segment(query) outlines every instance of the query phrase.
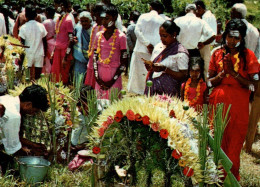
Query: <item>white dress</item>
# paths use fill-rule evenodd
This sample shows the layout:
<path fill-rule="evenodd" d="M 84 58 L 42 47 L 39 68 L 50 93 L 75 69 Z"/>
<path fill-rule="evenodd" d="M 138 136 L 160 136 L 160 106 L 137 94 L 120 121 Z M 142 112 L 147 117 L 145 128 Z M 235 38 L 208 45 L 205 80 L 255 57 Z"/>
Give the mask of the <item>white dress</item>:
<path fill-rule="evenodd" d="M 147 13 L 141 15 L 138 20 L 135 28 L 135 32 L 137 39 L 134 50 L 131 60 L 130 64 L 130 68 L 128 84 L 127 88 L 129 92 L 132 92 L 138 94 L 143 95 L 145 90 L 147 70 L 146 69 L 143 60 L 140 58 L 143 58 L 147 60 L 150 60 L 151 56 L 148 51 L 147 48 L 148 45 L 151 44 L 154 46 L 161 42 L 159 34 L 159 29 L 163 22 L 165 21 L 156 11 L 152 10 L 151 12 Z"/>

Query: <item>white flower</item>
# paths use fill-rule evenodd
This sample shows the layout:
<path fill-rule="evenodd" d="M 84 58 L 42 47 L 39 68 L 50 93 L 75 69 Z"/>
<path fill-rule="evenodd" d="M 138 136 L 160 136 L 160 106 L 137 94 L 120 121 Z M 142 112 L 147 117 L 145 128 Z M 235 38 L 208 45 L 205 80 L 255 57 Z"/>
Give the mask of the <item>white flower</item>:
<path fill-rule="evenodd" d="M 170 137 L 168 137 L 168 146 L 172 148 L 173 149 L 177 148 L 176 147 L 176 145 Z"/>
<path fill-rule="evenodd" d="M 66 154 L 63 149 L 60 154 L 62 159 L 66 159 Z"/>

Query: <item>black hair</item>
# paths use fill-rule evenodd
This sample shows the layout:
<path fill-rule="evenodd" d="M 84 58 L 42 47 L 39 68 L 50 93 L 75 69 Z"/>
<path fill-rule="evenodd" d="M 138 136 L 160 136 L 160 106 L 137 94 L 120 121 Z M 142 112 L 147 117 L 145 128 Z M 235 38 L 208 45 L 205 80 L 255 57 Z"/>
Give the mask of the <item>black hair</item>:
<path fill-rule="evenodd" d="M 79 4 L 75 4 L 74 6 L 73 4 L 73 8 L 75 12 L 79 11 L 77 10 L 80 9 L 80 5 Z"/>
<path fill-rule="evenodd" d="M 177 36 L 178 35 L 180 31 L 180 27 L 176 25 L 177 24 L 173 21 L 167 20 L 160 26 L 164 28 L 167 33 L 173 35 L 175 32 Z"/>
<path fill-rule="evenodd" d="M 110 3 L 111 4 L 109 4 L 104 7 L 105 9 L 106 14 L 108 14 L 112 16 L 113 17 L 117 17 L 118 15 L 118 11 L 115 5 L 114 5 Z"/>
<path fill-rule="evenodd" d="M 68 0 L 63 0 L 62 3 L 63 7 L 65 8 L 69 8 L 69 5 L 71 5 L 71 2 Z"/>
<path fill-rule="evenodd" d="M 162 10 L 162 6 L 164 10 L 164 7 L 160 1 L 156 0 L 153 0 L 149 3 L 153 10 L 158 11 L 156 12 L 160 12 Z"/>
<path fill-rule="evenodd" d="M 196 6 L 200 6 L 201 8 L 205 10 L 206 8 L 205 3 L 201 0 L 197 0 L 194 2 Z"/>
<path fill-rule="evenodd" d="M 46 9 L 46 11 L 49 17 L 53 19 L 53 18 L 55 14 L 55 8 L 52 6 L 48 6 Z"/>
<path fill-rule="evenodd" d="M 201 57 L 197 56 L 193 56 L 195 57 L 190 57 L 189 61 L 188 70 L 188 75 L 190 78 L 190 72 L 192 68 L 192 66 L 196 65 L 197 64 L 199 65 L 200 69 L 200 76 L 205 82 L 204 71 L 204 61 Z"/>
<path fill-rule="evenodd" d="M 100 13 L 104 11 L 104 5 L 105 7 L 104 3 L 100 2 L 98 3 L 93 7 L 91 11 L 94 13 Z"/>
<path fill-rule="evenodd" d="M 81 8 L 80 7 L 77 11 L 78 16 L 81 12 L 86 11 L 88 11 Z"/>
<path fill-rule="evenodd" d="M 133 11 L 130 13 L 130 17 L 132 17 L 132 19 L 135 23 L 137 21 L 140 16 L 140 12 L 138 11 Z"/>
<path fill-rule="evenodd" d="M 27 5 L 25 9 L 25 15 L 28 20 L 34 20 L 37 16 L 36 10 L 34 6 L 30 5 Z"/>
<path fill-rule="evenodd" d="M 49 106 L 48 104 L 47 93 L 46 89 L 38 85 L 33 84 L 33 85 L 26 87 L 23 91 L 19 96 L 21 102 L 31 102 L 33 107 L 39 109 L 43 111 L 47 111 L 47 110 Z"/>
<path fill-rule="evenodd" d="M 241 39 L 239 47 L 238 46 L 239 56 L 241 56 L 243 58 L 244 62 L 244 70 L 246 70 L 246 60 L 245 53 L 244 51 L 246 47 L 245 46 L 245 38 L 247 30 L 247 27 L 245 23 L 240 19 L 235 18 L 237 19 L 232 19 L 227 23 L 226 28 L 223 34 L 223 40 L 222 45 L 226 44 L 226 37 L 228 33 L 232 30 L 238 30 L 241 36 Z M 230 53 L 229 49 L 226 47 L 227 54 L 228 53 Z"/>

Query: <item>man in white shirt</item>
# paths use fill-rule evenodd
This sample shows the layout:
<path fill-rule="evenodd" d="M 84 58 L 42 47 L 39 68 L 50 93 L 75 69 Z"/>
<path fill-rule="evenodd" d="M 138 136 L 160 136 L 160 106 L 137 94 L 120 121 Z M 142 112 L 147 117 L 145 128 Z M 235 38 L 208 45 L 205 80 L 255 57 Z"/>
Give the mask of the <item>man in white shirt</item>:
<path fill-rule="evenodd" d="M 160 1 L 152 1 L 150 4 L 150 12 L 141 15 L 138 20 L 135 28 L 135 32 L 137 39 L 133 54 L 130 65 L 130 69 L 128 85 L 128 91 L 131 92 L 143 95 L 145 90 L 147 70 L 146 69 L 142 57 L 146 60 L 150 60 L 151 56 L 154 46 L 160 42 L 159 29 L 165 20 L 160 16 L 159 17 L 158 11 L 161 5 Z"/>
<path fill-rule="evenodd" d="M 186 15 L 175 19 L 174 22 L 179 26 L 181 30 L 180 33 L 177 38 L 180 43 L 189 51 L 190 55 L 190 57 L 195 56 L 200 56 L 200 54 L 198 50 L 202 50 L 203 48 L 211 43 L 215 40 L 215 36 L 216 34 L 210 26 L 203 20 L 197 17 L 196 17 L 195 13 L 196 9 L 196 5 L 194 4 L 188 4 L 185 9 Z M 204 71 L 206 75 L 206 70 Z"/>
<path fill-rule="evenodd" d="M 26 51 L 28 62 L 27 66 L 30 68 L 31 72 L 34 65 L 35 73 L 35 77 L 30 76 L 32 79 L 36 79 L 40 78 L 40 75 L 42 70 L 44 59 L 44 46 L 43 41 L 44 39 L 46 44 L 47 44 L 45 36 L 47 35 L 47 32 L 43 24 L 42 24 L 34 20 L 37 16 L 35 8 L 31 6 L 27 6 L 25 12 L 26 18 L 29 20 L 25 24 L 21 26 L 19 33 L 19 37 L 22 39 L 22 43 L 27 46 L 29 46 L 30 47 L 26 49 Z"/>
<path fill-rule="evenodd" d="M 33 115 L 41 110 L 46 111 L 48 107 L 47 92 L 45 89 L 40 86 L 36 85 L 32 85 L 25 88 L 23 92 L 19 96 L 15 97 L 8 95 L 0 96 L 0 144 L 3 144 L 4 148 L 6 154 L 11 155 L 19 153 L 20 154 L 25 153 L 29 153 L 33 149 L 39 149 L 45 151 L 43 146 L 40 144 L 33 143 L 25 139 L 21 136 L 19 136 L 20 131 L 21 117 L 28 114 Z M 5 155 L 4 153 L 0 151 L 1 158 L 0 161 L 0 165 L 3 170 L 7 161 L 2 159 Z"/>
<path fill-rule="evenodd" d="M 206 10 L 206 7 L 203 1 L 199 0 L 197 0 L 196 2 L 195 0 L 196 10 L 197 8 L 196 13 L 197 17 L 201 18 L 203 20 L 208 23 L 208 24 L 212 29 L 215 33 L 216 35 L 217 33 L 217 22 L 216 18 L 213 13 L 209 10 Z M 204 59 L 204 75 L 206 79 L 207 77 L 207 75 L 209 64 L 211 57 L 211 45 L 214 45 L 214 41 L 210 44 L 206 45 L 201 49 L 200 50 L 201 57 Z M 203 37 L 201 40 L 205 40 Z"/>
<path fill-rule="evenodd" d="M 234 4 L 231 10 L 231 19 L 236 19 L 234 18 L 241 19 L 242 19 L 245 24 L 246 24 L 247 28 L 247 30 L 245 40 L 246 48 L 250 49 L 251 50 L 256 54 L 258 54 L 256 50 L 257 50 L 257 48 L 259 37 L 259 33 L 256 27 L 255 27 L 245 19 L 246 17 L 247 11 L 247 7 L 242 3 L 238 3 Z M 260 58 L 259 55 L 257 56 L 258 60 Z"/>

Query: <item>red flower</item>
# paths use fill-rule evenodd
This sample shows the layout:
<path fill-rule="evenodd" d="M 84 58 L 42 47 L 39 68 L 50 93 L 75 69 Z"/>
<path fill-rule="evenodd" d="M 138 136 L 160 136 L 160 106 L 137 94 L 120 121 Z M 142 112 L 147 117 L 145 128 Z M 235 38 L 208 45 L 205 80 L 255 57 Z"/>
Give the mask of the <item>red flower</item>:
<path fill-rule="evenodd" d="M 142 121 L 142 119 L 141 115 L 137 113 L 136 115 L 135 113 L 135 120 L 138 121 Z"/>
<path fill-rule="evenodd" d="M 128 120 L 133 121 L 135 120 L 135 115 L 133 111 L 132 110 L 128 110 L 126 113 L 126 118 L 127 116 Z"/>
<path fill-rule="evenodd" d="M 163 139 L 167 139 L 167 138 L 169 134 L 170 133 L 166 130 L 168 129 L 161 129 L 160 131 L 160 135 Z"/>
<path fill-rule="evenodd" d="M 156 132 L 157 131 L 159 130 L 159 124 L 157 123 L 153 123 L 151 126 L 152 130 Z"/>
<path fill-rule="evenodd" d="M 103 121 L 102 127 L 103 125 L 104 129 L 107 129 L 110 124 L 106 121 L 104 123 Z"/>
<path fill-rule="evenodd" d="M 150 120 L 149 122 L 150 118 L 146 115 L 142 117 L 142 121 L 144 125 L 149 125 L 150 124 Z"/>
<path fill-rule="evenodd" d="M 179 159 L 182 155 L 182 153 L 178 151 L 175 149 L 174 151 L 173 149 L 172 156 L 173 157 L 176 159 Z"/>
<path fill-rule="evenodd" d="M 119 123 L 122 119 L 123 118 L 123 114 L 121 110 L 119 111 L 117 111 L 115 116 L 114 119 L 115 121 Z"/>
<path fill-rule="evenodd" d="M 105 129 L 102 127 L 99 129 L 98 128 L 98 133 L 101 138 L 104 134 Z"/>
<path fill-rule="evenodd" d="M 176 118 L 174 110 L 171 110 L 169 116 L 175 118 Z"/>
<path fill-rule="evenodd" d="M 186 167 L 183 169 L 183 174 L 188 177 L 189 177 L 193 176 L 194 172 L 192 168 Z"/>
<path fill-rule="evenodd" d="M 93 147 L 92 151 L 93 151 L 94 154 L 96 154 L 100 153 L 101 149 L 98 147 Z"/>
<path fill-rule="evenodd" d="M 112 116 L 110 116 L 107 118 L 107 122 L 109 125 L 113 123 L 114 121 Z"/>

